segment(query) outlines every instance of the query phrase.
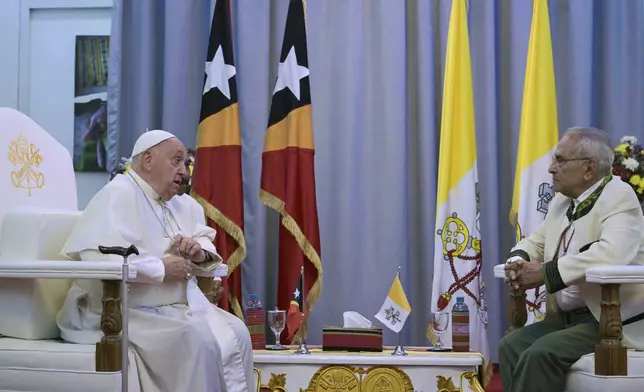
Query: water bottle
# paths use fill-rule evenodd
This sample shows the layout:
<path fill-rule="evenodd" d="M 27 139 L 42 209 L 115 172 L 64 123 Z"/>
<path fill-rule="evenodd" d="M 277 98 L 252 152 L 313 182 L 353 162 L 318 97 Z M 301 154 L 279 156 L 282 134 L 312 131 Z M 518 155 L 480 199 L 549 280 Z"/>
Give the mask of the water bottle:
<path fill-rule="evenodd" d="M 266 348 L 265 323 L 265 312 L 262 304 L 256 294 L 251 294 L 248 303 L 247 301 L 246 318 L 246 323 L 251 337 L 252 347 L 253 350 L 262 350 Z"/>
<path fill-rule="evenodd" d="M 469 321 L 470 323 L 469 314 L 469 310 L 462 297 L 457 297 L 456 304 L 453 306 L 451 314 L 452 322 L 452 347 L 454 352 L 469 352 Z"/>

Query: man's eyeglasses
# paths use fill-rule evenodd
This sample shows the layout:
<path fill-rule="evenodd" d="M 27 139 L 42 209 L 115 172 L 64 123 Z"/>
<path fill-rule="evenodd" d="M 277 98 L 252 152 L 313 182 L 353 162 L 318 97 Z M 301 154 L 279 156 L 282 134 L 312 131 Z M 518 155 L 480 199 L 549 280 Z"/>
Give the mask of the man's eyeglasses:
<path fill-rule="evenodd" d="M 561 167 L 565 165 L 567 162 L 574 161 L 581 161 L 588 160 L 592 159 L 588 157 L 578 158 L 564 158 L 552 156 L 552 163 L 556 165 L 557 167 Z"/>

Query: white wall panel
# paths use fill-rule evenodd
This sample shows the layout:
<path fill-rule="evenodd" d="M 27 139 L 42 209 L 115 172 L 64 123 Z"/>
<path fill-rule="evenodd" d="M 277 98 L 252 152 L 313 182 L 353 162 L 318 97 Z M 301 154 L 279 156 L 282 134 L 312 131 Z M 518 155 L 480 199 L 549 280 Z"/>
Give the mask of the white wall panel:
<path fill-rule="evenodd" d="M 0 106 L 13 107 L 30 116 L 53 136 L 73 154 L 74 122 L 75 39 L 77 35 L 110 35 L 112 0 L 1 0 L 0 5 L 0 55 Z M 91 198 L 108 180 L 108 173 L 77 173 L 78 202 L 80 208 L 84 208 Z"/>

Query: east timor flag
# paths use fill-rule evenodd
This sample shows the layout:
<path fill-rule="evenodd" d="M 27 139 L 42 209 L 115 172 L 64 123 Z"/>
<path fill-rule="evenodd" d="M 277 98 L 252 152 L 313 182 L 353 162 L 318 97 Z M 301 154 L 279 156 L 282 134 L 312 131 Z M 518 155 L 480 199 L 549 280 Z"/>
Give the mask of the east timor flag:
<path fill-rule="evenodd" d="M 192 195 L 203 206 L 208 219 L 208 224 L 217 230 L 215 245 L 220 255 L 229 266 L 228 279 L 224 280 L 224 296 L 220 302 L 220 306 L 242 318 L 242 310 L 239 302 L 241 298 L 241 270 L 240 265 L 246 254 L 246 247 L 243 229 L 244 222 L 241 157 L 241 140 L 238 117 L 238 103 L 230 19 L 229 0 L 217 0 L 213 16 L 205 68 L 205 77 L 192 183 Z"/>
<path fill-rule="evenodd" d="M 301 0 L 290 0 L 276 83 L 274 90 L 263 152 L 260 197 L 263 203 L 280 213 L 281 221 L 279 232 L 278 306 L 282 309 L 288 308 L 292 294 L 298 284 L 301 268 L 304 267 L 304 285 L 308 288 L 303 311 L 306 317 L 317 301 L 321 292 L 322 280 L 322 267 L 320 255 L 320 241 L 316 197 L 314 161 L 314 142 L 311 112 L 311 101 L 305 27 L 304 8 Z M 286 330 L 286 337 L 292 335 Z"/>

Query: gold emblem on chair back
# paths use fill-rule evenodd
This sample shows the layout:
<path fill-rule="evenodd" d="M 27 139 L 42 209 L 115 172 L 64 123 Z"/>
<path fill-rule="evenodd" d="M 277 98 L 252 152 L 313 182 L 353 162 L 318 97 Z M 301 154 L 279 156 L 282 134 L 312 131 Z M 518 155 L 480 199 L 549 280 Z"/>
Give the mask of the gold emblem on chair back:
<path fill-rule="evenodd" d="M 21 134 L 16 140 L 12 141 L 8 148 L 8 158 L 15 168 L 9 174 L 9 179 L 13 187 L 18 188 L 25 189 L 30 197 L 32 194 L 32 190 L 36 190 L 42 188 L 45 184 L 45 178 L 44 174 L 39 172 L 38 169 L 44 160 L 39 152 L 39 148 Z"/>

